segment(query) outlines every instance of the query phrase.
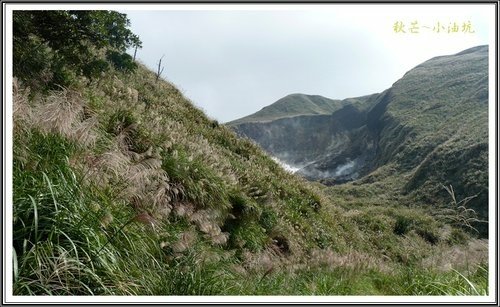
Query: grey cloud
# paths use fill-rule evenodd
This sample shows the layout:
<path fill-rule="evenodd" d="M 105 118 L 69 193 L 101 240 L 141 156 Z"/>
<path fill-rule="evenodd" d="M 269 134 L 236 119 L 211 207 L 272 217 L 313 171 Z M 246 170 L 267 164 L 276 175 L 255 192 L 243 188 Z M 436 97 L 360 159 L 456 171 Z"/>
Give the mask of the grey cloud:
<path fill-rule="evenodd" d="M 420 63 L 414 56 L 398 53 L 399 46 L 391 48 L 394 36 L 389 26 L 370 29 L 349 16 L 317 11 L 125 11 L 131 20 L 132 30 L 140 36 L 144 48 L 138 52 L 138 58 L 151 68 L 155 68 L 158 59 L 165 53 L 165 77 L 183 90 L 186 96 L 213 118 L 226 122 L 252 113 L 290 93 L 318 94 L 335 99 L 359 96 L 383 91 L 404 74 L 407 70 Z M 423 61 L 429 57 L 429 50 L 422 50 Z"/>

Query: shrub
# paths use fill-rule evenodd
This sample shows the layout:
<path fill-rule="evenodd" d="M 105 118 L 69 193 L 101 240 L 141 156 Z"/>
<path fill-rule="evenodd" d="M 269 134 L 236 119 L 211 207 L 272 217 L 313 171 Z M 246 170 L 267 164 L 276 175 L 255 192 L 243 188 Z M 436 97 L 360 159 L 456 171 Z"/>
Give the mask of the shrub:
<path fill-rule="evenodd" d="M 260 225 L 268 232 L 272 230 L 275 226 L 277 223 L 277 214 L 271 209 L 267 209 L 269 210 L 263 210 L 259 220 Z"/>
<path fill-rule="evenodd" d="M 131 126 L 137 122 L 137 120 L 132 112 L 124 109 L 120 109 L 113 113 L 110 117 L 107 124 L 106 129 L 107 132 L 115 136 L 121 133 L 126 128 Z"/>
<path fill-rule="evenodd" d="M 455 244 L 463 244 L 467 243 L 469 238 L 463 230 L 455 228 L 453 228 L 450 233 L 449 238 L 448 236 L 447 242 L 452 245 Z"/>
<path fill-rule="evenodd" d="M 39 79 L 45 79 L 49 87 L 66 86 L 72 81 L 68 76 L 67 70 L 71 71 L 77 76 L 84 76 L 90 78 L 96 77 L 103 71 L 107 69 L 107 64 L 100 56 L 98 51 L 105 50 L 112 50 L 110 54 L 116 53 L 112 60 L 114 64 L 118 63 L 119 67 L 128 68 L 132 67 L 129 58 L 122 55 L 128 46 L 142 47 L 139 38 L 128 29 L 130 23 L 125 14 L 112 11 L 65 11 L 61 10 L 47 11 L 22 11 L 18 10 L 13 12 L 13 24 L 14 38 L 13 42 L 14 56 L 13 66 L 15 75 L 23 80 L 29 80 L 33 82 Z"/>
<path fill-rule="evenodd" d="M 123 71 L 130 72 L 134 71 L 137 67 L 137 65 L 133 60 L 132 56 L 126 53 L 122 53 L 114 50 L 109 50 L 106 55 L 106 57 L 116 69 Z"/>
<path fill-rule="evenodd" d="M 396 220 L 396 222 L 394 226 L 393 232 L 398 235 L 405 235 L 411 228 L 413 224 L 413 221 L 407 217 L 403 216 L 398 216 Z"/>

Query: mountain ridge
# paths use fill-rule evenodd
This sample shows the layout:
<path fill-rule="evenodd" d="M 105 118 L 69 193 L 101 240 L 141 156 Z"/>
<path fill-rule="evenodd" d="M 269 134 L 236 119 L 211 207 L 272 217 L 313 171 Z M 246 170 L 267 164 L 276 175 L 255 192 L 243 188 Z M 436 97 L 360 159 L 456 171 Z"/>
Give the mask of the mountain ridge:
<path fill-rule="evenodd" d="M 322 115 L 331 113 L 341 107 L 342 105 L 340 100 L 333 100 L 320 95 L 310 95 L 299 93 L 292 93 L 278 100 L 272 104 L 263 108 L 255 113 L 227 123 L 226 124 L 230 126 L 239 124 L 245 122 L 266 122 L 282 118 L 286 118 L 303 115 Z"/>

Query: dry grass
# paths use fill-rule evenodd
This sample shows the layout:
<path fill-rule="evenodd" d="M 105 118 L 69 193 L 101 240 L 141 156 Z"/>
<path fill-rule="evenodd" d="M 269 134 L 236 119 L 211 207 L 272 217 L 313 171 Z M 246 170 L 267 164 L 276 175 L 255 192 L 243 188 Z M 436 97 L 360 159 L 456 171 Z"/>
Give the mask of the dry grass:
<path fill-rule="evenodd" d="M 245 270 L 253 274 L 264 274 L 269 275 L 273 271 L 277 271 L 285 267 L 286 259 L 283 258 L 282 255 L 271 248 L 267 248 L 262 251 L 257 253 L 245 252 L 243 256 L 243 261 L 242 265 Z"/>
<path fill-rule="evenodd" d="M 197 235 L 195 231 L 191 230 L 190 230 L 180 234 L 178 240 L 171 246 L 174 253 L 179 254 L 180 254 L 184 252 L 190 248 L 195 243 L 197 239 Z"/>
<path fill-rule="evenodd" d="M 436 248 L 434 252 L 429 256 L 423 259 L 422 262 L 423 267 L 430 268 L 445 272 L 453 269 L 458 270 L 468 270 L 472 271 L 476 270 L 478 266 L 488 262 L 488 241 L 483 239 L 475 239 L 466 243 L 465 246 L 459 246 L 455 245 L 451 246 L 444 244 Z"/>
<path fill-rule="evenodd" d="M 385 272 L 389 272 L 390 270 L 387 264 L 380 258 L 373 255 L 361 252 L 355 250 L 351 250 L 344 254 L 339 253 L 329 249 L 321 250 L 316 249 L 312 251 L 308 265 L 315 267 L 323 267 L 332 269 L 335 268 L 349 268 L 355 271 L 366 271 L 370 269 L 376 269 Z"/>
<path fill-rule="evenodd" d="M 45 132 L 54 132 L 69 137 L 73 135 L 74 131 L 74 127 L 79 121 L 83 111 L 83 107 L 85 103 L 80 93 L 65 89 L 53 92 L 40 103 L 35 108 L 33 112 L 36 116 L 35 121 L 36 125 Z"/>
<path fill-rule="evenodd" d="M 16 79 L 14 82 L 13 112 L 15 129 L 20 122 L 24 129 L 37 128 L 46 133 L 58 133 L 87 147 L 93 147 L 98 139 L 97 125 L 98 121 L 94 114 L 88 114 L 84 117 L 86 102 L 82 97 L 81 93 L 66 89 L 51 92 L 47 97 L 40 99 L 38 96 L 30 100 L 29 95 L 29 89 L 18 85 Z"/>
<path fill-rule="evenodd" d="M 96 142 L 98 138 L 98 133 L 96 132 L 96 128 L 98 121 L 96 117 L 92 117 L 80 122 L 77 122 L 74 126 L 74 130 L 70 137 L 78 143 L 84 145 L 82 146 L 91 147 L 95 146 Z"/>
<path fill-rule="evenodd" d="M 14 130 L 16 131 L 21 128 L 29 128 L 33 121 L 33 111 L 29 104 L 29 100 L 28 98 L 30 90 L 19 85 L 17 80 L 18 79 L 14 78 L 13 85 L 13 102 Z"/>

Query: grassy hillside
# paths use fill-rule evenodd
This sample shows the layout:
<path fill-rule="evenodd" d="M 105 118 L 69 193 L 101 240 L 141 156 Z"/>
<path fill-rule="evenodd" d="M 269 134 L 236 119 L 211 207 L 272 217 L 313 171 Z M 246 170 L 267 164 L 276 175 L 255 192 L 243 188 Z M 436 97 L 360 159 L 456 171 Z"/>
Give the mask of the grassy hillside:
<path fill-rule="evenodd" d="M 487 295 L 487 242 L 472 238 L 459 227 L 434 218 L 419 209 L 402 207 L 356 190 L 327 195 L 320 186 L 285 171 L 252 142 L 238 137 L 231 129 L 212 120 L 191 104 L 175 87 L 141 65 L 134 70 L 110 68 L 95 78 L 81 76 L 68 65 L 65 69 L 68 86 L 62 87 L 47 87 L 43 80 L 25 75 L 14 81 L 13 188 L 13 295 L 424 295 Z"/>
<path fill-rule="evenodd" d="M 405 294 L 434 293 L 431 286 L 425 284 L 426 290 L 412 287 L 416 281 L 404 272 L 415 271 L 425 283 L 456 280 L 450 287 L 470 287 L 453 272 L 439 273 L 441 265 L 430 261 L 446 261 L 440 255 L 460 247 L 461 253 L 474 254 L 467 265 L 460 260 L 449 265 L 468 272 L 467 278 L 479 283 L 480 289 L 485 289 L 484 256 L 471 250 L 466 233 L 436 221 L 419 210 L 391 208 L 384 209 L 343 207 L 344 200 L 330 200 L 316 187 L 286 172 L 249 141 L 240 139 L 228 128 L 216 124 L 195 108 L 169 83 L 155 80 L 154 74 L 141 67 L 132 75 L 112 71 L 97 81 L 84 86 L 41 94 L 31 92 L 21 84 L 15 85 L 14 180 L 14 208 L 15 294 L 381 294 Z M 437 290 L 447 294 L 451 288 Z"/>
<path fill-rule="evenodd" d="M 376 160 L 378 165 L 392 165 L 396 169 L 392 176 L 401 175 L 406 179 L 401 181 L 400 192 L 417 201 L 435 206 L 439 206 L 449 201 L 449 196 L 443 186 L 453 185 L 458 199 L 478 195 L 469 202 L 469 207 L 475 209 L 481 218 L 487 220 L 488 216 L 488 46 L 478 46 L 453 55 L 437 57 L 429 60 L 411 70 L 402 78 L 392 86 L 388 93 L 388 101 L 385 112 L 378 119 L 378 128 L 379 150 Z M 487 234 L 487 223 L 477 223 L 476 226 L 483 234 Z M 395 181 L 389 178 L 388 183 Z"/>
<path fill-rule="evenodd" d="M 287 118 L 302 115 L 315 115 L 330 114 L 339 109 L 346 104 L 342 101 L 329 99 L 318 95 L 291 94 L 282 98 L 270 105 L 265 107 L 259 111 L 248 116 L 226 123 L 230 126 L 235 126 L 243 123 L 254 122 L 264 122 L 271 121 L 283 118 Z"/>

